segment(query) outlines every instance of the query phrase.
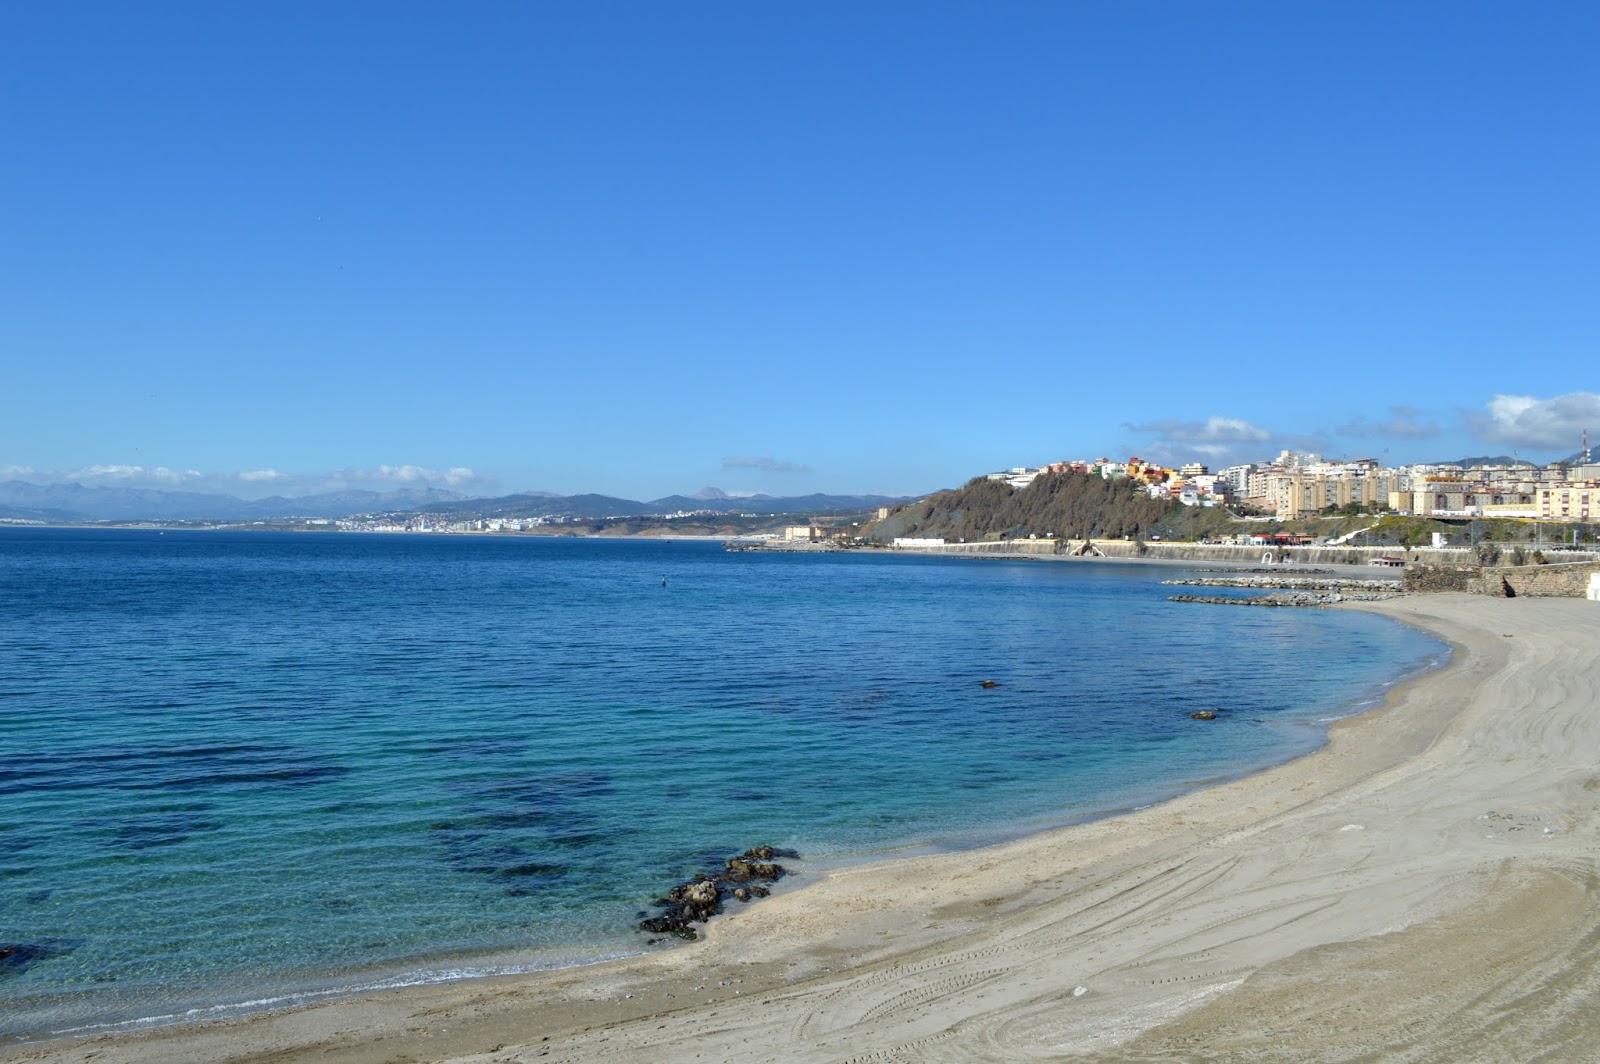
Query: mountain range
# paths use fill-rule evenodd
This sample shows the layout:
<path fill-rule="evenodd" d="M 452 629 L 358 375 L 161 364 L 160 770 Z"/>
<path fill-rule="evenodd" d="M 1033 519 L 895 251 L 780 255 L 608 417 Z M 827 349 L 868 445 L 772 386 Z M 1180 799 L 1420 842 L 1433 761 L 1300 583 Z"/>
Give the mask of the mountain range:
<path fill-rule="evenodd" d="M 1454 465 L 1466 468 L 1485 466 L 1518 466 L 1532 468 L 1539 468 L 1540 464 L 1519 457 L 1501 454 L 1492 456 L 1471 456 L 1432 463 L 1439 465 Z M 1585 464 L 1584 452 L 1580 450 L 1569 456 L 1557 458 L 1543 465 L 1550 466 L 1565 464 L 1570 466 Z"/>
<path fill-rule="evenodd" d="M 38 485 L 14 479 L 0 483 L 0 519 L 62 523 L 101 521 L 254 521 L 289 518 L 326 519 L 364 514 L 417 512 L 502 517 L 563 517 L 587 519 L 701 511 L 771 515 L 786 513 L 820 513 L 832 510 L 858 511 L 907 500 L 895 497 L 815 494 L 801 497 L 731 496 L 715 488 L 643 502 L 595 494 L 566 496 L 534 491 L 489 498 L 475 498 L 435 488 L 410 488 L 387 492 L 353 490 L 294 497 L 275 496 L 251 501 L 228 495 L 143 488 L 112 487 L 69 483 Z"/>
<path fill-rule="evenodd" d="M 229 495 L 144 488 L 96 486 L 71 483 L 36 485 L 15 479 L 0 483 L 0 518 L 65 522 L 179 520 L 222 521 L 245 521 L 287 517 L 329 518 L 376 510 L 413 509 L 465 497 L 457 493 L 431 488 L 410 488 L 387 492 L 350 490 L 295 497 L 276 496 L 249 501 Z"/>
<path fill-rule="evenodd" d="M 597 494 L 559 496 L 535 491 L 494 498 L 467 499 L 419 507 L 422 512 L 438 514 L 473 514 L 485 517 L 564 517 L 586 519 L 656 515 L 692 512 L 769 515 L 788 514 L 817 514 L 832 511 L 857 512 L 907 501 L 911 498 L 874 495 L 832 495 L 819 493 L 803 496 L 776 497 L 767 495 L 731 496 L 715 489 L 706 489 L 691 495 L 673 495 L 644 502 Z"/>

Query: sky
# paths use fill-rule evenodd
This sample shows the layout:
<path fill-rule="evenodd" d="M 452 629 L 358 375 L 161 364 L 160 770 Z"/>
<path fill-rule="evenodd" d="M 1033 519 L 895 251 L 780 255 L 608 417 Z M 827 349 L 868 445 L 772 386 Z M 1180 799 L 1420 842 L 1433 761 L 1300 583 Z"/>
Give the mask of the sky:
<path fill-rule="evenodd" d="M 729 492 L 922 494 L 994 469 L 1100 455 L 1225 464 L 1294 449 L 1402 463 L 1499 453 L 1542 462 L 1574 453 L 1584 427 L 1600 438 L 1600 73 L 1600 5 L 1479 3 L 647 2 L 62 2 L 0 7 L 0 478 L 210 490 L 252 497 L 350 487 L 439 487 L 478 495 L 538 490 L 650 499 L 713 485 Z"/>

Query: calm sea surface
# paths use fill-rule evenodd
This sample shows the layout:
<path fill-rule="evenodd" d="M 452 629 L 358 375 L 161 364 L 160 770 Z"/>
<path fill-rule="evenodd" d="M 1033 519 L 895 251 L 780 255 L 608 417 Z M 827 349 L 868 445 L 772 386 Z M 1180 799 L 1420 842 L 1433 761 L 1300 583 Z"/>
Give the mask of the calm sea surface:
<path fill-rule="evenodd" d="M 1326 720 L 1368 706 L 1395 680 L 1443 660 L 1443 644 L 1378 616 L 1331 611 L 1238 609 L 1167 603 L 1169 568 L 833 554 L 727 553 L 715 544 L 515 538 L 0 529 L 0 948 L 0 1015 L 0 1039 L 148 1018 L 201 1017 L 360 987 L 574 963 L 653 948 L 632 928 L 651 898 L 710 863 L 762 841 L 801 850 L 805 867 L 916 848 L 962 846 L 1123 809 L 1290 758 L 1322 743 Z M 1221 706 L 1219 721 L 1193 722 L 1189 710 Z"/>

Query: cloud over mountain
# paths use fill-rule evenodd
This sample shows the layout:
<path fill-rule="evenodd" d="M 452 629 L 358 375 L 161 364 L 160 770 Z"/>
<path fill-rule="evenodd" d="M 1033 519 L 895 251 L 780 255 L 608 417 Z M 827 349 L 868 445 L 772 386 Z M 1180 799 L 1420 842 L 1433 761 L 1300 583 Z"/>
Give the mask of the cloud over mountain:
<path fill-rule="evenodd" d="M 98 463 L 71 470 L 41 470 L 19 465 L 0 467 L 0 475 L 28 478 L 39 485 L 70 484 L 138 489 L 179 490 L 230 495 L 250 499 L 273 495 L 290 498 L 344 491 L 367 491 L 384 492 L 405 489 L 477 492 L 494 488 L 497 482 L 464 466 L 436 469 L 410 464 L 381 464 L 373 468 L 350 467 L 327 472 L 293 473 L 265 467 L 240 471 L 206 471 L 122 463 Z"/>
<path fill-rule="evenodd" d="M 1583 430 L 1593 430 L 1600 434 L 1600 395 L 1592 392 L 1573 392 L 1545 399 L 1531 396 L 1496 394 L 1485 404 L 1486 412 L 1473 412 L 1467 418 L 1469 429 L 1480 439 L 1520 447 L 1577 450 Z"/>

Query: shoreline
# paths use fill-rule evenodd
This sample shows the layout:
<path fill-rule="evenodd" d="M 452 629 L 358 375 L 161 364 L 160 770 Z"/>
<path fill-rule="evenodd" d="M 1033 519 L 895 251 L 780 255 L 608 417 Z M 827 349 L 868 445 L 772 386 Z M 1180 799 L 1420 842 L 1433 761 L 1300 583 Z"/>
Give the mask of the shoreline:
<path fill-rule="evenodd" d="M 1572 887 L 1575 852 L 1589 853 L 1600 815 L 1583 765 L 1543 785 L 1586 809 L 1560 812 L 1562 826 L 1534 800 L 1519 810 L 1515 781 L 1537 791 L 1527 767 L 1566 751 L 1541 747 L 1537 730 L 1521 746 L 1489 750 L 1473 730 L 1502 722 L 1501 697 L 1516 697 L 1565 722 L 1556 732 L 1590 731 L 1575 719 L 1585 684 L 1559 669 L 1596 673 L 1592 619 L 1582 600 L 1499 600 L 1429 595 L 1358 607 L 1431 630 L 1453 646 L 1451 663 L 1392 686 L 1383 704 L 1330 724 L 1328 743 L 1305 757 L 1143 809 L 976 849 L 897 858 L 829 870 L 817 881 L 715 920 L 697 944 L 579 968 L 404 988 L 243 1017 L 8 1046 L 4 1059 L 67 1061 L 250 1060 L 531 1060 L 554 1048 L 570 1060 L 815 1059 L 897 1048 L 923 1058 L 996 1059 L 1119 1048 L 1110 1059 L 1167 1059 L 1200 1026 L 1253 1014 L 1229 1001 L 1261 995 L 1264 976 L 1346 942 L 1355 953 L 1397 935 L 1432 934 L 1462 911 L 1534 889 L 1557 898 L 1561 915 L 1589 911 L 1592 890 Z M 1419 816 L 1418 803 L 1444 805 L 1454 847 L 1440 847 L 1437 814 Z M 1286 1059 L 1308 1059 L 1306 1044 L 1291 1055 L 1292 1031 L 1273 1031 Z M 1550 641 L 1577 652 L 1570 666 L 1551 664 Z M 1365 808 L 1388 795 L 1394 800 L 1377 816 Z M 1303 996 L 1327 980 L 1297 983 Z M 1540 940 L 1521 927 L 1515 941 Z"/>
<path fill-rule="evenodd" d="M 122 1020 L 99 1022 L 0 1042 L 0 1062 L 10 1060 L 7 1050 L 55 1045 L 74 1040 L 95 1040 L 216 1023 L 233 1023 L 380 994 L 449 986 L 467 986 L 492 980 L 538 978 L 558 972 L 583 971 L 657 955 L 662 951 L 643 948 L 604 951 L 586 947 L 546 947 L 536 952 L 562 959 L 530 960 L 530 950 L 506 947 L 486 952 L 456 953 L 426 958 L 415 963 L 374 965 L 355 981 L 321 980 L 299 987 L 282 989 L 277 997 L 228 998 L 175 1007 L 171 1011 Z M 773 898 L 808 889 L 832 875 L 917 859 L 969 854 L 1010 845 L 1038 836 L 1129 816 L 1213 788 L 1269 772 L 1289 762 L 1246 764 L 1204 777 L 1177 778 L 1142 800 L 1069 814 L 1060 809 L 1002 828 L 921 838 L 861 851 L 784 861 L 790 870 L 786 877 L 768 885 Z M 1333 726 L 1379 708 L 1393 689 L 1449 666 L 1453 649 L 1446 643 L 1437 656 L 1386 682 L 1373 697 L 1350 703 L 1350 708 L 1336 716 L 1310 717 L 1286 723 L 1321 733 L 1321 745 L 1291 756 L 1290 761 L 1312 756 L 1328 744 Z M 746 908 L 731 903 L 718 922 Z M 711 930 L 703 923 L 698 928 L 702 941 Z M 676 943 L 669 949 L 687 949 L 689 943 Z"/>

